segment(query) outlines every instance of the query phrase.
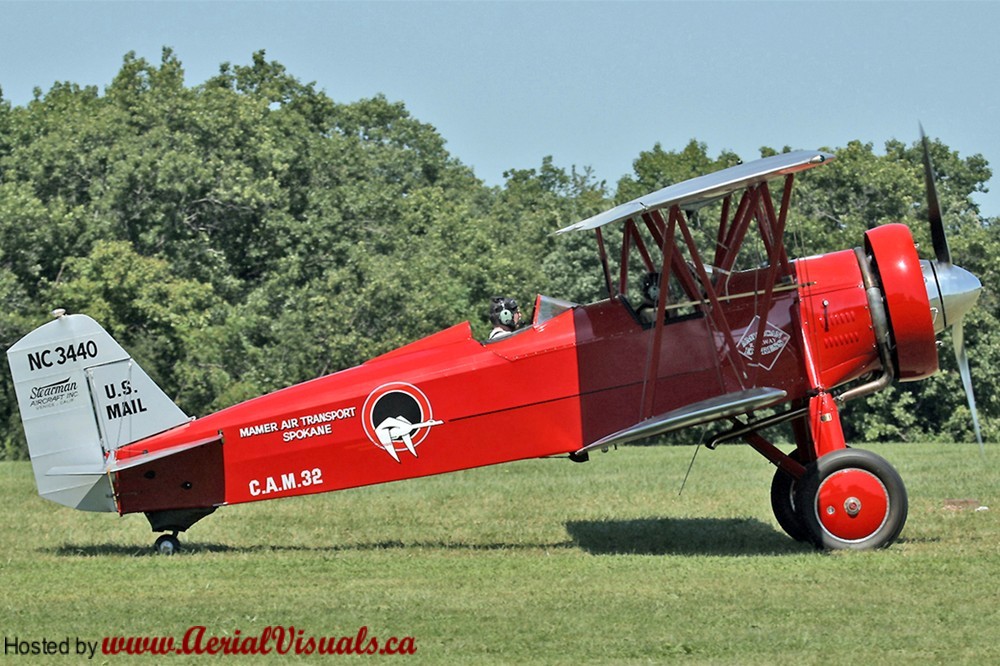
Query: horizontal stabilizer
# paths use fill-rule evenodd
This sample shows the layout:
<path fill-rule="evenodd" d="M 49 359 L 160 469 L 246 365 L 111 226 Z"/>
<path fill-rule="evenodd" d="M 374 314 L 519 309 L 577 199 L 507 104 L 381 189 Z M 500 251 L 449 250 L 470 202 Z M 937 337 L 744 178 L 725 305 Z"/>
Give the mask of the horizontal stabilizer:
<path fill-rule="evenodd" d="M 108 467 L 107 472 L 117 472 L 164 458 L 208 444 L 220 441 L 218 436 L 150 452 L 117 461 L 112 461 Z"/>
<path fill-rule="evenodd" d="M 85 464 L 83 465 L 55 466 L 49 468 L 45 473 L 46 476 L 102 476 L 107 472 L 102 466 L 94 464 Z"/>
<path fill-rule="evenodd" d="M 107 465 L 84 465 L 56 466 L 48 469 L 45 476 L 99 476 L 124 470 L 177 454 L 207 444 L 219 441 L 218 436 L 197 441 L 131 457 L 121 460 L 109 459 Z"/>
<path fill-rule="evenodd" d="M 780 389 L 767 387 L 759 387 L 735 392 L 701 401 L 642 421 L 634 425 L 602 438 L 580 449 L 576 454 L 581 454 L 592 450 L 604 448 L 662 434 L 687 427 L 745 413 L 772 405 L 785 398 L 786 392 Z"/>

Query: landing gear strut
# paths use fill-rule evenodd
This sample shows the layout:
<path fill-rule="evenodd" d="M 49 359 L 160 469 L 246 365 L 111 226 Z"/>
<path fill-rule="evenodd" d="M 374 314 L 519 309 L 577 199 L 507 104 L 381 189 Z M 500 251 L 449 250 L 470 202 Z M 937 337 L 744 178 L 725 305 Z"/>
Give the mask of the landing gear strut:
<path fill-rule="evenodd" d="M 869 451 L 848 448 L 844 439 L 836 403 L 828 394 L 819 394 L 810 400 L 808 421 L 802 410 L 794 410 L 767 421 L 758 421 L 726 434 L 736 433 L 777 466 L 771 485 L 771 507 L 781 528 L 795 540 L 813 543 L 818 548 L 830 550 L 846 549 L 863 550 L 887 547 L 897 539 L 907 519 L 908 501 L 906 489 L 901 477 L 888 461 Z M 785 456 L 750 427 L 754 425 L 775 423 L 779 420 L 792 420 L 798 448 Z"/>

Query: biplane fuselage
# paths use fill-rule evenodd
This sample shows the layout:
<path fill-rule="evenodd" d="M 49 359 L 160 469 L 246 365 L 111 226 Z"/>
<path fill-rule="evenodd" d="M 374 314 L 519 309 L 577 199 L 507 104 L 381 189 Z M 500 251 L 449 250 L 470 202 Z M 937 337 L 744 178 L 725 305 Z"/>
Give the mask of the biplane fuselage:
<path fill-rule="evenodd" d="M 761 295 L 753 290 L 764 270 L 737 274 L 728 282 L 732 293 L 749 293 L 721 303 L 731 330 L 718 332 L 701 312 L 664 321 L 654 381 L 648 379 L 656 326 L 644 325 L 630 303 L 623 297 L 565 309 L 506 338 L 484 344 L 475 339 L 468 321 L 349 369 L 257 398 L 116 450 L 118 463 L 134 462 L 194 442 L 205 442 L 180 453 L 185 463 L 168 456 L 127 468 L 115 474 L 117 509 L 124 513 L 213 506 L 343 489 L 459 470 L 521 459 L 573 453 L 643 420 L 644 392 L 652 395 L 651 414 L 665 414 L 761 385 L 784 391 L 781 401 L 802 401 L 820 386 L 830 390 L 881 368 L 862 280 L 854 252 L 848 251 L 791 263 L 811 278 L 808 284 L 776 293 L 769 307 L 761 344 L 755 344 Z M 411 423 L 439 421 L 411 433 L 412 451 L 401 441 L 382 442 L 377 435 L 380 399 L 395 400 L 408 408 Z"/>

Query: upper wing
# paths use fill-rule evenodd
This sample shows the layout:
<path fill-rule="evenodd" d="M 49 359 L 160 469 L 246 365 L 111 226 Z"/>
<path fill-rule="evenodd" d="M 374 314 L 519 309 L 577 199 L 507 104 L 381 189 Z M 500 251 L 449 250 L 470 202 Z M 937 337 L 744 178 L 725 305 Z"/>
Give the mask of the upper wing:
<path fill-rule="evenodd" d="M 648 211 L 677 205 L 686 209 L 697 208 L 720 198 L 730 193 L 775 177 L 811 168 L 834 158 L 832 154 L 816 151 L 796 151 L 780 154 L 731 167 L 672 185 L 630 201 L 597 215 L 561 229 L 557 233 L 596 228 L 628 219 Z"/>

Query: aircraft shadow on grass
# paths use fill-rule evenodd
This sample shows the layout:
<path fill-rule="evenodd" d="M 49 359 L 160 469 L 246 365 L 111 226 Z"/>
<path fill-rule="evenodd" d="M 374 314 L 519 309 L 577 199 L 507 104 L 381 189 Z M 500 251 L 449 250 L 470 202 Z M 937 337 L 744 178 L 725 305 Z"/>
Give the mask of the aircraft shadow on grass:
<path fill-rule="evenodd" d="M 813 550 L 808 545 L 792 540 L 769 524 L 752 518 L 661 518 L 651 518 L 572 521 L 567 523 L 567 530 L 577 547 L 589 553 L 597 555 L 641 554 L 646 555 L 713 555 L 728 556 L 796 554 Z"/>
<path fill-rule="evenodd" d="M 216 553 L 373 551 L 399 549 L 436 549 L 474 551 L 580 550 L 595 555 L 705 555 L 728 556 L 799 554 L 813 550 L 810 546 L 792 540 L 769 524 L 756 519 L 668 518 L 661 517 L 624 520 L 587 520 L 566 522 L 569 538 L 565 541 L 530 543 L 501 542 L 477 543 L 442 541 L 411 542 L 389 539 L 372 542 L 337 544 L 325 546 L 291 545 L 234 545 L 192 542 L 184 546 L 183 553 Z M 68 543 L 53 549 L 43 549 L 46 553 L 69 557 L 112 556 L 152 556 L 155 552 L 147 547 L 112 543 L 82 545 Z"/>
<path fill-rule="evenodd" d="M 210 553 L 229 553 L 240 554 L 278 552 L 356 552 L 407 549 L 432 549 L 478 551 L 516 551 L 570 549 L 578 547 L 571 541 L 542 543 L 463 543 L 443 541 L 408 541 L 387 539 L 373 542 L 336 544 L 321 546 L 297 545 L 269 545 L 265 544 L 235 545 L 201 542 L 187 542 L 181 550 L 181 554 Z M 111 543 L 98 544 L 64 544 L 57 548 L 39 549 L 43 553 L 66 557 L 119 556 L 134 557 L 156 556 L 155 551 L 146 546 L 127 545 Z"/>

